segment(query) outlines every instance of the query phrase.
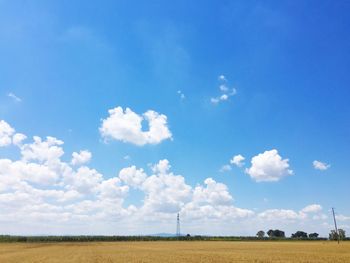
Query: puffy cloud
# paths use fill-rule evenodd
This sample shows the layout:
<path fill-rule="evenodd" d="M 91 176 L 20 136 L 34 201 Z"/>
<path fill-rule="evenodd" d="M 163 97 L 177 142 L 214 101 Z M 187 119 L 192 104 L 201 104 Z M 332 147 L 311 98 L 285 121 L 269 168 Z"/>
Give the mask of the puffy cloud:
<path fill-rule="evenodd" d="M 29 161 L 50 162 L 58 161 L 60 157 L 64 154 L 63 148 L 59 146 L 63 144 L 63 141 L 57 139 L 53 137 L 48 136 L 44 142 L 40 137 L 36 136 L 33 137 L 34 142 L 30 144 L 25 144 L 21 147 L 21 151 L 22 157 L 25 161 Z"/>
<path fill-rule="evenodd" d="M 103 138 L 108 139 L 113 139 L 135 144 L 141 146 L 147 144 L 158 144 L 164 140 L 173 138 L 167 124 L 167 117 L 152 110 L 149 110 L 140 116 L 127 107 L 124 111 L 121 107 L 117 107 L 109 110 L 110 116 L 102 121 L 102 124 L 99 130 Z M 149 131 L 143 131 L 142 129 L 142 121 L 148 121 Z"/>
<path fill-rule="evenodd" d="M 206 187 L 200 186 L 195 187 L 193 195 L 193 202 L 199 204 L 221 205 L 225 205 L 230 204 L 233 200 L 232 196 L 229 194 L 228 189 L 226 185 L 221 183 L 217 183 L 216 181 L 211 178 L 207 178 L 204 182 L 205 186 Z"/>
<path fill-rule="evenodd" d="M 244 166 L 244 162 L 245 158 L 241 155 L 239 154 L 237 155 L 236 155 L 233 157 L 232 158 L 230 161 L 230 163 L 236 165 L 237 167 L 241 167 Z"/>
<path fill-rule="evenodd" d="M 27 138 L 27 136 L 21 133 L 17 133 L 14 135 L 12 140 L 14 145 L 21 146 L 23 141 Z"/>
<path fill-rule="evenodd" d="M 136 188 L 141 187 L 144 181 L 146 180 L 147 176 L 143 169 L 137 169 L 136 166 L 130 166 L 132 167 L 123 168 L 119 173 L 119 177 L 124 183 L 128 185 Z"/>
<path fill-rule="evenodd" d="M 298 220 L 304 220 L 308 219 L 309 215 L 312 214 L 314 215 L 310 219 L 317 220 L 324 220 L 328 218 L 323 214 L 321 214 L 322 208 L 322 206 L 318 204 L 312 204 L 305 207 L 299 211 L 289 210 L 291 209 L 269 209 L 258 214 L 258 217 L 269 221 Z"/>
<path fill-rule="evenodd" d="M 233 199 L 228 190 L 227 185 L 217 182 L 211 178 L 207 178 L 204 182 L 205 186 L 200 185 L 196 186 L 193 191 L 193 195 L 192 200 L 185 205 L 181 211 L 181 213 L 188 218 L 193 219 L 219 219 L 224 221 L 227 220 L 232 220 L 236 218 L 242 218 L 249 217 L 254 215 L 253 211 L 247 209 L 243 209 L 233 206 Z"/>
<path fill-rule="evenodd" d="M 311 204 L 313 205 L 309 205 L 305 207 L 301 210 L 301 212 L 306 213 L 313 213 L 320 212 L 322 210 L 322 206 L 318 204 Z"/>
<path fill-rule="evenodd" d="M 292 175 L 293 171 L 289 169 L 288 159 L 284 159 L 279 155 L 277 150 L 273 149 L 274 150 L 266 151 L 253 157 L 251 161 L 251 167 L 246 169 L 245 172 L 250 175 L 252 179 L 258 182 L 262 182 L 264 181 L 269 182 L 273 182 L 278 181 L 285 176 Z"/>
<path fill-rule="evenodd" d="M 291 220 L 298 219 L 301 217 L 300 214 L 292 210 L 284 209 L 271 209 L 267 210 L 258 214 L 258 217 L 263 219 L 270 220 Z"/>
<path fill-rule="evenodd" d="M 161 231 L 173 231 L 176 213 L 180 212 L 181 218 L 186 224 L 186 228 L 190 233 L 217 234 L 227 233 L 228 226 L 233 228 L 229 234 L 241 234 L 244 227 L 245 234 L 251 234 L 252 225 L 262 229 L 269 227 L 272 219 L 275 225 L 301 222 L 324 223 L 327 218 L 321 213 L 320 206 L 316 204 L 307 206 L 299 211 L 280 209 L 273 209 L 264 211 L 258 214 L 249 209 L 239 208 L 234 205 L 234 199 L 225 184 L 218 182 L 212 178 L 208 178 L 201 183 L 193 187 L 187 183 L 184 176 L 175 174 L 171 171 L 171 166 L 168 160 L 161 160 L 150 168 L 152 173 L 149 177 L 143 169 L 132 166 L 121 169 L 117 177 L 106 177 L 96 170 L 87 166 L 74 166 L 71 161 L 63 161 L 63 141 L 50 137 L 43 139 L 37 136 L 27 144 L 19 143 L 19 147 L 14 149 L 19 150 L 21 155 L 18 160 L 0 159 L 0 231 L 15 234 L 36 234 L 44 233 L 91 234 L 112 234 L 110 229 L 121 229 L 123 234 L 140 234 L 147 227 L 147 233 L 155 233 Z M 129 191 L 131 187 L 137 189 L 138 194 L 144 194 L 141 204 L 127 205 L 125 201 L 134 191 Z"/>
<path fill-rule="evenodd" d="M 78 153 L 73 151 L 71 163 L 73 165 L 79 165 L 87 163 L 91 160 L 92 155 L 91 152 L 90 152 L 86 150 L 82 150 Z"/>
<path fill-rule="evenodd" d="M 74 173 L 69 174 L 64 177 L 65 182 L 67 185 L 65 186 L 69 189 L 75 190 L 81 193 L 87 194 L 96 193 L 98 189 L 99 185 L 103 180 L 103 176 L 94 169 L 91 169 L 85 166 L 82 167 L 78 168 L 78 170 Z"/>
<path fill-rule="evenodd" d="M 175 175 L 169 171 L 170 167 L 168 160 L 161 160 L 152 168 L 155 174 L 148 177 L 143 183 L 141 189 L 145 192 L 145 196 L 144 205 L 143 209 L 149 213 L 152 212 L 174 213 L 180 211 L 181 207 L 187 202 L 191 199 L 191 187 L 185 183 L 184 177 L 180 175 Z"/>
<path fill-rule="evenodd" d="M 119 199 L 124 197 L 128 193 L 129 187 L 125 185 L 121 186 L 121 180 L 118 178 L 113 178 L 106 180 L 102 181 L 102 182 L 99 187 L 100 193 L 102 199 Z"/>
<path fill-rule="evenodd" d="M 7 146 L 11 144 L 12 143 L 12 139 L 11 138 L 15 131 L 8 123 L 3 120 L 0 120 L 0 147 Z"/>
<path fill-rule="evenodd" d="M 330 165 L 320 161 L 314 160 L 313 162 L 313 166 L 315 169 L 323 171 L 323 170 L 327 170 L 329 167 L 330 169 Z"/>
<path fill-rule="evenodd" d="M 171 166 L 168 160 L 166 159 L 162 159 L 164 160 L 161 160 L 156 164 L 152 167 L 152 170 L 154 173 L 165 174 L 170 170 Z"/>

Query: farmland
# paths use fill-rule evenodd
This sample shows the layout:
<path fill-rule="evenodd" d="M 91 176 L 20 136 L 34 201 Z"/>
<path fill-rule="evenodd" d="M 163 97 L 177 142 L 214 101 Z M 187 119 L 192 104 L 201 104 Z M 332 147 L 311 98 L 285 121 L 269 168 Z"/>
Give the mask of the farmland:
<path fill-rule="evenodd" d="M 10 263 L 19 262 L 44 262 L 48 263 L 69 262 L 73 263 L 78 262 L 94 262 L 98 263 L 109 262 L 335 262 L 350 262 L 350 242 L 342 242 L 339 246 L 336 242 L 324 241 L 305 242 L 303 241 L 292 242 L 286 241 L 281 242 L 277 241 L 230 242 L 226 241 L 175 241 L 171 242 L 161 241 L 149 242 L 111 242 L 57 243 L 0 243 L 0 262 L 6 262 Z"/>

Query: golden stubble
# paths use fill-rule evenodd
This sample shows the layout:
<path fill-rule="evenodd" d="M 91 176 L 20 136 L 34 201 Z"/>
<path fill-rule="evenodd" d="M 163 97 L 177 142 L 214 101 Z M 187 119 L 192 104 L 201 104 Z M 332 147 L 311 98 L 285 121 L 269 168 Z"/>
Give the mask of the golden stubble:
<path fill-rule="evenodd" d="M 328 262 L 341 263 L 350 262 L 350 242 L 343 242 L 339 245 L 335 242 L 326 241 L 304 242 L 300 241 L 294 242 L 239 242 L 217 241 L 166 242 L 162 241 L 157 241 L 153 242 L 119 242 L 63 243 L 0 243 L 0 263 L 28 262 L 33 263 L 54 263 L 69 262 L 73 263 L 82 262 L 86 263 L 123 262 L 195 262 L 305 262 Z"/>

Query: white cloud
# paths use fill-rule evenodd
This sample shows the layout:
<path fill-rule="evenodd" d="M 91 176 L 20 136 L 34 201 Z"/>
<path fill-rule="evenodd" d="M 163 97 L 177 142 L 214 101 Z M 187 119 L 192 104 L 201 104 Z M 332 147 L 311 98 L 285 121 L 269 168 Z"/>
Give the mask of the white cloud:
<path fill-rule="evenodd" d="M 91 160 L 92 155 L 91 152 L 90 152 L 86 150 L 81 150 L 79 153 L 75 152 L 72 153 L 72 157 L 71 164 L 74 165 L 79 165 L 87 163 Z"/>
<path fill-rule="evenodd" d="M 11 138 L 15 131 L 8 123 L 3 120 L 0 120 L 0 147 L 7 146 L 11 144 L 12 143 L 12 139 Z"/>
<path fill-rule="evenodd" d="M 320 161 L 314 160 L 313 163 L 313 167 L 318 170 L 326 170 L 331 167 L 330 166 L 330 165 Z"/>
<path fill-rule="evenodd" d="M 162 174 L 167 174 L 171 167 L 171 166 L 168 160 L 166 159 L 162 159 L 164 160 L 161 160 L 156 164 L 152 167 L 152 171 L 155 173 Z"/>
<path fill-rule="evenodd" d="M 62 147 L 60 147 L 64 142 L 53 137 L 48 136 L 44 142 L 38 135 L 33 137 L 34 142 L 30 144 L 25 144 L 21 146 L 21 150 L 22 158 L 26 161 L 32 160 L 42 162 L 53 162 L 58 161 L 60 157 L 64 154 Z"/>
<path fill-rule="evenodd" d="M 286 209 L 271 209 L 267 210 L 258 214 L 258 217 L 263 219 L 270 220 L 291 220 L 298 219 L 300 218 L 300 214 L 292 210 Z"/>
<path fill-rule="evenodd" d="M 236 165 L 237 167 L 241 167 L 244 166 L 244 162 L 245 158 L 241 155 L 240 154 L 233 156 L 231 160 L 230 159 L 230 163 Z"/>
<path fill-rule="evenodd" d="M 340 221 L 350 221 L 350 216 L 340 215 L 336 215 L 336 219 Z"/>
<path fill-rule="evenodd" d="M 9 92 L 7 96 L 11 98 L 12 99 L 17 102 L 21 102 L 23 100 L 14 94 L 15 93 L 10 92 L 10 94 Z"/>
<path fill-rule="evenodd" d="M 24 140 L 28 137 L 27 136 L 21 133 L 17 133 L 13 136 L 12 140 L 14 145 L 19 146 L 21 146 L 23 141 Z"/>
<path fill-rule="evenodd" d="M 138 188 L 136 187 L 141 187 L 145 180 L 146 180 L 147 176 L 144 171 L 143 169 L 137 169 L 136 166 L 130 166 L 132 167 L 123 168 L 119 173 L 119 178 L 126 184 L 133 187 Z"/>
<path fill-rule="evenodd" d="M 50 137 L 43 139 L 35 135 L 32 141 L 25 143 L 21 142 L 16 150 L 21 152 L 18 160 L 0 159 L 0 231 L 12 234 L 114 234 L 111 229 L 119 229 L 118 234 L 142 234 L 162 232 L 173 232 L 176 213 L 180 212 L 185 231 L 189 233 L 216 234 L 251 234 L 260 229 L 268 229 L 271 225 L 270 221 L 274 219 L 274 225 L 284 230 L 295 230 L 296 225 L 304 227 L 308 225 L 310 229 L 317 226 L 325 234 L 329 229 L 324 224 L 328 220 L 317 204 L 308 205 L 299 211 L 284 209 L 270 209 L 257 214 L 252 210 L 235 206 L 234 199 L 226 185 L 211 178 L 205 179 L 203 183 L 192 186 L 187 183 L 184 176 L 172 173 L 170 162 L 166 159 L 161 160 L 150 168 L 153 174 L 147 175 L 143 169 L 132 166 L 121 169 L 117 177 L 105 177 L 99 171 L 87 166 L 74 166 L 70 160 L 64 161 L 63 141 Z M 133 204 L 133 195 L 135 191 L 143 196 Z M 294 222 L 288 229 L 288 222 Z M 349 220 L 343 216 L 338 219 Z"/>
<path fill-rule="evenodd" d="M 244 171 L 254 180 L 258 182 L 262 182 L 264 181 L 269 182 L 273 182 L 278 181 L 285 176 L 292 175 L 293 171 L 289 169 L 288 159 L 284 159 L 279 155 L 277 150 L 273 149 L 274 150 L 266 151 L 252 158 L 251 162 L 252 166 Z"/>
<path fill-rule="evenodd" d="M 89 194 L 96 193 L 98 190 L 99 186 L 103 181 L 103 176 L 94 169 L 91 169 L 85 166 L 81 167 L 79 167 L 77 171 L 66 175 L 65 177 L 64 175 L 64 181 L 66 185 L 66 188 L 77 191 L 77 192 L 85 194 Z"/>
<path fill-rule="evenodd" d="M 237 92 L 238 91 L 234 88 L 229 88 L 227 85 L 227 80 L 225 76 L 224 75 L 220 75 L 218 78 L 221 83 L 219 86 L 219 89 L 222 94 L 211 98 L 210 101 L 213 104 L 217 104 L 221 102 L 226 101 L 232 96 L 234 96 Z"/>
<path fill-rule="evenodd" d="M 321 214 L 322 208 L 322 206 L 318 204 L 312 204 L 305 207 L 299 211 L 295 211 L 290 209 L 269 209 L 262 212 L 258 214 L 258 218 L 264 219 L 270 221 L 272 221 L 287 222 L 291 220 L 293 221 L 297 220 L 304 221 L 308 219 L 317 220 L 326 220 L 327 216 L 323 214 Z M 312 218 L 309 214 L 313 214 Z"/>
<path fill-rule="evenodd" d="M 173 138 L 167 124 L 167 117 L 154 111 L 149 110 L 140 116 L 127 107 L 125 111 L 120 107 L 117 107 L 108 111 L 110 116 L 102 121 L 102 124 L 99 130 L 103 138 L 108 139 L 113 139 L 135 144 L 141 146 L 147 144 L 158 144 L 164 140 Z M 142 121 L 148 121 L 149 131 L 142 131 Z"/>
<path fill-rule="evenodd" d="M 313 205 L 309 205 L 305 207 L 301 210 L 301 212 L 306 213 L 313 213 L 320 212 L 322 210 L 322 206 L 318 204 L 311 204 Z"/>
<path fill-rule="evenodd" d="M 182 101 L 183 100 L 186 98 L 184 94 L 181 90 L 178 90 L 177 92 L 179 95 Z"/>
<path fill-rule="evenodd" d="M 229 88 L 224 84 L 223 84 L 219 86 L 219 89 L 223 92 L 229 92 Z"/>
<path fill-rule="evenodd" d="M 124 198 L 128 192 L 130 188 L 126 185 L 121 185 L 121 181 L 120 179 L 115 177 L 107 180 L 102 181 L 102 182 L 99 187 L 100 193 L 100 195 L 102 199 L 117 199 Z"/>
<path fill-rule="evenodd" d="M 226 82 L 227 81 L 225 76 L 223 75 L 219 75 L 218 80 L 224 82 Z"/>
<path fill-rule="evenodd" d="M 226 172 L 232 170 L 231 166 L 227 164 L 225 165 L 223 165 L 220 169 L 219 171 L 222 172 Z"/>

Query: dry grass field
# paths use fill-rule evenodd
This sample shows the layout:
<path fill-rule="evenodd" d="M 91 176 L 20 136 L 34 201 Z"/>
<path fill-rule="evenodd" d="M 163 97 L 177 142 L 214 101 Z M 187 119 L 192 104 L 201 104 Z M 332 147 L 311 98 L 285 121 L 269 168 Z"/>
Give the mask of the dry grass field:
<path fill-rule="evenodd" d="M 203 242 L 199 241 L 189 242 L 115 242 L 93 243 L 4 243 L 0 244 L 0 263 L 29 262 L 55 263 L 68 262 L 74 263 L 79 262 L 89 263 L 120 262 L 237 262 L 330 262 L 334 263 L 341 262 L 350 262 L 350 242 L 344 242 L 339 245 L 335 242 L 233 242 L 209 241 Z"/>

